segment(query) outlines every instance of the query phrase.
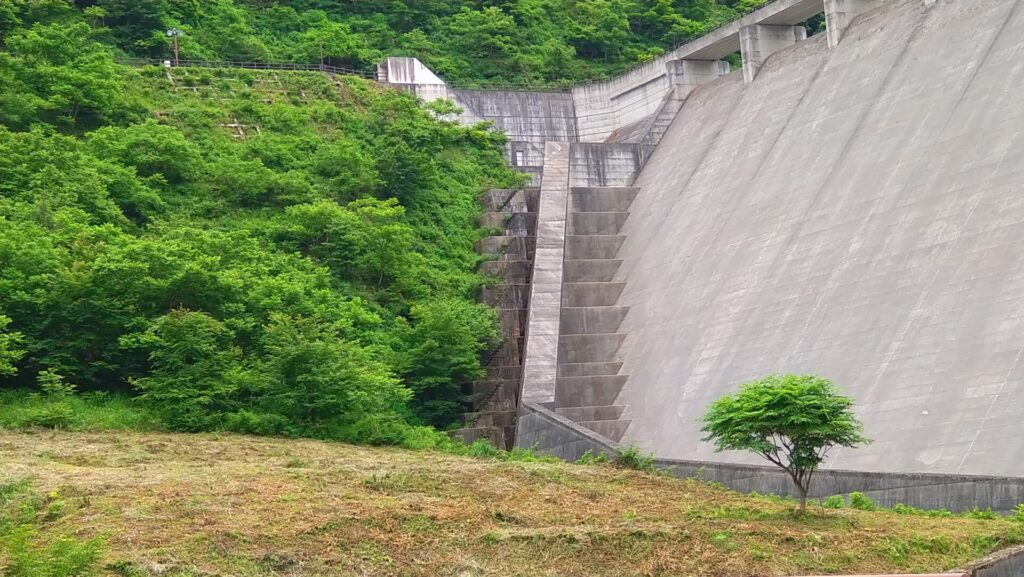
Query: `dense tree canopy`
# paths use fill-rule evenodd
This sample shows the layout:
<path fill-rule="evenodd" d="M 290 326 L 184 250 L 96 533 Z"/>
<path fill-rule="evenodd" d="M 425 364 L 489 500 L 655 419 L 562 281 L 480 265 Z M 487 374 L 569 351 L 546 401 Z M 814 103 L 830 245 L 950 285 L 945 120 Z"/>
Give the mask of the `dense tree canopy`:
<path fill-rule="evenodd" d="M 384 55 L 415 55 L 451 80 L 536 82 L 573 81 L 613 73 L 663 52 L 666 47 L 693 37 L 765 2 L 761 0 L 306 0 L 277 1 L 261 0 L 146 0 L 76 0 L 77 12 L 58 0 L 15 0 L 12 6 L 0 10 L 0 34 L 14 25 L 58 19 L 104 25 L 107 41 L 129 55 L 163 58 L 171 53 L 165 31 L 172 27 L 184 31 L 180 46 L 183 59 L 293 60 L 369 69 Z"/>
<path fill-rule="evenodd" d="M 463 386 L 481 376 L 480 356 L 497 343 L 494 313 L 472 300 L 483 279 L 475 274 L 478 196 L 487 186 L 515 186 L 521 179 L 503 164 L 501 135 L 434 119 L 413 97 L 349 77 L 331 78 L 315 73 L 263 73 L 233 70 L 130 68 L 114 63 L 116 50 L 160 51 L 164 39 L 153 32 L 168 23 L 193 22 L 191 41 L 200 56 L 271 57 L 279 46 L 255 33 L 274 22 L 292 50 L 326 49 L 324 59 L 364 58 L 363 32 L 322 12 L 229 3 L 99 1 L 82 10 L 63 0 L 26 0 L 2 5 L 0 60 L 0 387 L 37 388 L 42 375 L 60 379 L 80 391 L 133 395 L 178 430 L 218 429 L 400 443 L 413 425 L 451 426 L 461 418 Z M 261 18 L 268 10 L 294 15 L 294 21 Z"/>

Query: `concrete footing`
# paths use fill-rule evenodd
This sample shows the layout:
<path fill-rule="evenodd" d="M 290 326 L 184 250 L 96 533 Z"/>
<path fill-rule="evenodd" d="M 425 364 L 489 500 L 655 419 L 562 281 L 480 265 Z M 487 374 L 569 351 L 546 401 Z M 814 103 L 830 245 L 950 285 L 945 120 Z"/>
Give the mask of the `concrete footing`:
<path fill-rule="evenodd" d="M 802 26 L 773 25 L 756 24 L 742 27 L 739 33 L 744 79 L 746 83 L 753 82 L 764 63 L 770 55 L 777 51 L 795 44 L 807 38 L 806 29 Z"/>

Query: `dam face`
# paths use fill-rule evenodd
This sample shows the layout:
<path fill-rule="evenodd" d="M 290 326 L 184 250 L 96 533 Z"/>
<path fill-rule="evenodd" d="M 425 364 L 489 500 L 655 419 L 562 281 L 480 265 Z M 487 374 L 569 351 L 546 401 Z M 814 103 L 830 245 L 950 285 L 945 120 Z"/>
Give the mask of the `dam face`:
<path fill-rule="evenodd" d="M 827 469 L 1024 476 L 1024 7 L 1020 0 L 892 0 L 854 20 L 838 45 L 829 50 L 823 34 L 773 53 L 749 84 L 738 71 L 698 87 L 689 96 L 633 185 L 638 189 L 623 227 L 615 281 L 626 284 L 615 305 L 629 308 L 618 331 L 626 336 L 617 354 L 627 379 L 616 401 L 629 423 L 623 438 L 666 458 L 759 464 L 760 460 L 740 454 L 717 454 L 701 439 L 699 420 L 711 402 L 746 382 L 776 371 L 825 375 L 854 400 L 872 446 L 832 452 Z"/>
<path fill-rule="evenodd" d="M 634 443 L 657 456 L 657 466 L 681 476 L 700 476 L 744 492 L 794 494 L 791 479 L 750 454 L 716 452 L 702 440 L 699 420 L 712 402 L 751 380 L 779 371 L 826 376 L 852 399 L 873 445 L 833 451 L 812 487 L 813 498 L 862 491 L 883 505 L 906 504 L 921 508 L 1014 510 L 1024 493 L 1024 0 L 775 0 L 620 76 L 559 92 L 486 91 L 452 88 L 414 59 L 389 58 L 379 66 L 379 81 L 428 99 L 451 98 L 462 108 L 461 123 L 488 121 L 509 136 L 508 162 L 533 176 L 524 228 L 483 243 L 512 263 L 492 263 L 518 298 L 500 313 L 511 352 L 477 388 L 484 397 L 460 435 L 529 448 L 569 460 Z M 808 38 L 801 21 L 823 13 L 828 31 Z M 497 202 L 487 222 L 505 223 L 513 209 Z M 739 50 L 743 69 L 730 72 L 723 58 Z M 515 191 L 492 191 L 490 198 L 518 198 Z"/>

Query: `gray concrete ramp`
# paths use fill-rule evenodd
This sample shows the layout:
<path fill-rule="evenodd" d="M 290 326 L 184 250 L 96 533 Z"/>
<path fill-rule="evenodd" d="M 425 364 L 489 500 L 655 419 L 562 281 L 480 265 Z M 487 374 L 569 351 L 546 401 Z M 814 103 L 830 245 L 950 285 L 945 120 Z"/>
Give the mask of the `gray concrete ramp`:
<path fill-rule="evenodd" d="M 770 55 L 748 85 L 737 72 L 700 87 L 689 96 L 635 183 L 639 190 L 618 236 L 623 237 L 613 281 L 625 283 L 615 306 L 630 308 L 617 332 L 626 336 L 615 353 L 628 380 L 613 405 L 627 406 L 620 419 L 632 421 L 623 438 L 668 458 L 737 462 L 759 462 L 742 454 L 716 454 L 700 438 L 698 419 L 712 401 L 746 381 L 774 372 L 809 372 L 829 377 L 857 402 L 857 409 L 875 443 L 866 449 L 835 451 L 827 467 L 867 471 L 932 472 L 1024 476 L 1024 212 L 1024 7 L 1019 0 L 894 0 L 853 20 L 838 46 L 829 51 L 823 34 Z"/>

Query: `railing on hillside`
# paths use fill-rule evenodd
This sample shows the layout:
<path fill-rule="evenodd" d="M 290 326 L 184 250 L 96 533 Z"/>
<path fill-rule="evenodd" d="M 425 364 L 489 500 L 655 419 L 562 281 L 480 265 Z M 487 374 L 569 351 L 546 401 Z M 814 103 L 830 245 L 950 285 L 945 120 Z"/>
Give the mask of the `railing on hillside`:
<path fill-rule="evenodd" d="M 376 78 L 376 72 L 368 70 L 334 66 L 320 63 L 274 62 L 241 61 L 229 60 L 179 60 L 175 62 L 170 60 L 149 58 L 118 57 L 114 60 L 121 64 L 132 66 L 145 66 L 211 68 L 237 68 L 253 70 L 269 70 L 308 71 L 342 75 L 352 75 L 372 79 Z"/>
<path fill-rule="evenodd" d="M 782 0 L 766 0 L 761 4 L 743 11 L 736 18 L 718 23 L 699 34 L 681 41 L 657 56 L 631 64 L 621 70 L 599 76 L 574 85 L 563 82 L 534 82 L 470 81 L 444 81 L 450 88 L 468 90 L 555 92 L 570 92 L 574 86 L 584 86 L 603 83 L 637 70 L 682 47 L 710 35 L 744 17 Z M 123 64 L 135 66 L 143 66 L 147 65 L 189 67 L 216 68 L 240 68 L 256 70 L 285 70 L 312 71 L 332 74 L 353 75 L 376 80 L 377 75 L 375 70 L 358 69 L 319 64 L 288 62 L 259 62 L 226 60 L 220 61 L 180 60 L 176 63 L 165 59 L 119 57 L 116 61 Z"/>

